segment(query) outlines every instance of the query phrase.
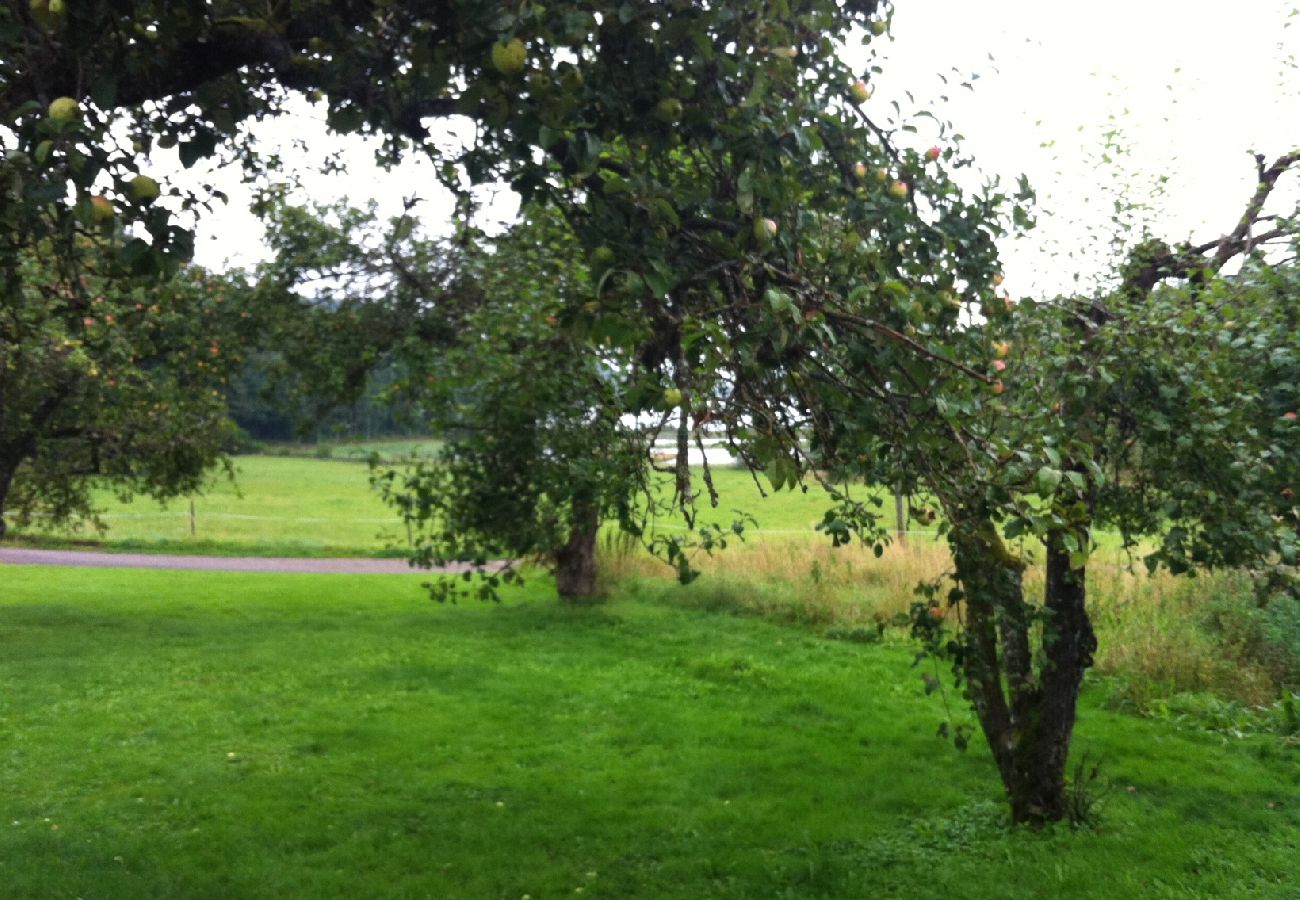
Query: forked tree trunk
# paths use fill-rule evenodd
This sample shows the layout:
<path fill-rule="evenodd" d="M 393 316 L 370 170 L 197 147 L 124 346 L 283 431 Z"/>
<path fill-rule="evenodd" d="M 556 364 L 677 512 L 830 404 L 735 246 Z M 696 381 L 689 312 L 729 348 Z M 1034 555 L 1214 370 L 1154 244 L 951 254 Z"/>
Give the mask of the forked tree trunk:
<path fill-rule="evenodd" d="M 1033 718 L 1026 722 L 1017 767 L 1017 783 L 1011 795 L 1014 818 L 1018 821 L 1057 821 L 1066 816 L 1065 771 L 1076 716 L 1078 697 L 1084 673 L 1092 664 L 1097 642 L 1086 611 L 1086 581 L 1084 568 L 1071 568 L 1068 550 L 1062 546 L 1059 535 L 1050 536 L 1047 549 L 1043 633 L 1043 657 Z"/>
<path fill-rule="evenodd" d="M 599 524 L 599 509 L 596 504 L 583 501 L 575 501 L 573 507 L 573 518 L 569 536 L 565 544 L 555 554 L 555 574 L 557 591 L 562 600 L 573 601 L 591 597 L 595 594 L 597 569 L 596 546 Z"/>
<path fill-rule="evenodd" d="M 1049 537 L 1043 620 L 1042 661 L 1036 672 L 1031 662 L 1030 635 L 1033 623 L 1024 599 L 1020 563 L 1009 555 L 991 525 L 974 534 L 954 532 L 951 538 L 959 581 L 965 594 L 967 625 L 964 671 L 974 707 L 1006 788 L 1013 822 L 1039 824 L 1061 820 L 1069 814 L 1065 774 L 1080 685 L 1085 671 L 1091 664 L 1096 642 L 1085 608 L 1085 571 L 1072 568 L 1060 534 Z"/>

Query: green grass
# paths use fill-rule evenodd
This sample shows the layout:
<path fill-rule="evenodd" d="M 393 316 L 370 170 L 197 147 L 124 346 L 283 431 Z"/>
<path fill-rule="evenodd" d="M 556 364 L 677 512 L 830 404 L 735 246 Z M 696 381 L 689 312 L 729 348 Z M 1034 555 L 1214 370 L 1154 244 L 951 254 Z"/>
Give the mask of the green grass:
<path fill-rule="evenodd" d="M 539 581 L 501 606 L 434 607 L 407 576 L 282 576 L 7 567 L 0 604 L 0 799 L 0 884 L 5 898 L 419 898 L 769 898 L 1294 897 L 1300 834 L 1300 774 L 1295 755 L 1262 738 L 1228 743 L 1100 709 L 1095 690 L 1082 703 L 1076 745 L 1101 759 L 1115 787 L 1097 831 L 1006 832 L 988 751 L 978 746 L 961 756 L 932 735 L 941 714 L 937 697 L 924 698 L 909 646 L 857 646 L 758 619 L 713 614 L 679 605 L 672 589 L 648 588 L 600 607 L 560 608 Z"/>
<path fill-rule="evenodd" d="M 234 484 L 219 478 L 205 494 L 195 497 L 194 531 L 191 535 L 188 499 L 180 499 L 163 506 L 145 497 L 123 504 L 106 490 L 95 496 L 109 530 L 105 534 L 56 532 L 53 543 L 87 539 L 104 543 L 104 549 L 270 555 L 376 555 L 401 540 L 399 519 L 369 488 L 367 466 L 351 463 L 287 457 L 245 456 L 236 458 L 237 478 Z"/>
<path fill-rule="evenodd" d="M 235 458 L 238 474 L 235 485 L 224 479 L 216 481 L 207 492 L 195 498 L 194 531 L 191 535 L 188 498 L 161 505 L 142 497 L 124 505 L 109 491 L 98 491 L 95 502 L 103 509 L 108 531 L 102 535 L 92 532 L 23 533 L 23 541 L 61 547 L 75 541 L 92 541 L 109 550 L 233 554 L 322 556 L 399 554 L 405 539 L 398 518 L 368 487 L 368 467 L 351 461 L 284 456 L 252 455 Z M 751 540 L 766 535 L 813 534 L 812 526 L 820 520 L 827 503 L 820 491 L 775 493 L 763 500 L 748 473 L 733 469 L 719 469 L 714 476 L 722 498 L 719 509 L 706 511 L 701 519 L 729 526 L 739 508 L 756 516 L 760 527 L 746 536 Z M 681 529 L 680 519 L 659 523 L 665 529 Z M 417 442 L 405 442 L 401 447 L 415 450 Z M 382 446 L 394 449 L 398 444 L 390 441 Z"/>

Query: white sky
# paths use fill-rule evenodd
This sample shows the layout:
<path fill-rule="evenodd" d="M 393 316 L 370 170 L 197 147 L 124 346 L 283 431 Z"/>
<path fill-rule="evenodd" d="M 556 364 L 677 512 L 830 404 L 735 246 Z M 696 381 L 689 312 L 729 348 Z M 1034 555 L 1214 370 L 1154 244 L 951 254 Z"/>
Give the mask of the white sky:
<path fill-rule="evenodd" d="M 1109 239 L 1113 189 L 1127 184 L 1137 197 L 1167 174 L 1166 191 L 1149 219 L 1155 233 L 1168 239 L 1209 239 L 1232 227 L 1256 183 L 1251 149 L 1273 158 L 1300 145 L 1300 72 L 1288 61 L 1300 56 L 1300 23 L 1292 14 L 1300 0 L 1093 0 L 1087 4 L 1016 0 L 976 3 L 965 0 L 899 0 L 889 43 L 877 41 L 883 69 L 870 104 L 883 110 L 910 90 L 919 104 L 954 122 L 983 173 L 1000 175 L 1010 184 L 1023 171 L 1040 194 L 1040 228 L 1002 247 L 1009 289 L 1022 294 L 1068 290 L 1076 272 L 1086 280 L 1104 267 L 1094 248 Z M 415 192 L 426 199 L 422 215 L 432 228 L 451 214 L 427 168 L 414 163 L 389 174 L 374 169 L 370 150 L 350 140 L 348 176 L 303 175 L 310 197 L 323 201 L 347 196 L 358 205 L 373 197 L 387 213 L 399 211 L 402 198 Z M 248 198 L 231 177 L 218 173 L 213 180 L 233 197 L 230 205 L 201 221 L 198 261 L 209 266 L 248 264 L 264 257 L 258 222 L 245 211 Z M 296 113 L 263 131 L 264 141 L 301 138 L 314 148 L 339 146 L 304 103 Z M 1110 124 L 1118 125 L 1130 155 L 1117 165 L 1099 164 L 1103 132 Z M 958 87 L 952 71 L 981 74 L 972 93 Z M 514 203 L 508 195 L 492 208 L 501 216 L 513 215 Z M 1290 175 L 1285 199 L 1295 203 L 1300 175 Z M 937 109 L 929 104 L 946 92 L 951 100 Z M 918 146 L 934 142 L 922 129 Z M 157 160 L 160 175 L 175 168 Z M 936 76 L 941 72 L 951 78 L 946 89 Z M 303 158 L 285 148 L 286 160 Z M 865 66 L 865 55 L 850 57 Z"/>

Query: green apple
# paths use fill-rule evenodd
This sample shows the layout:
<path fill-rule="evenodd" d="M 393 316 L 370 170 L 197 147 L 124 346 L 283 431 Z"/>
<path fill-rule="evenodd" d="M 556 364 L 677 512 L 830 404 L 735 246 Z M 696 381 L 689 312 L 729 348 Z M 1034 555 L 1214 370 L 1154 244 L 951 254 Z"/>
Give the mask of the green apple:
<path fill-rule="evenodd" d="M 778 225 L 773 219 L 767 218 L 762 218 L 754 220 L 753 229 L 754 236 L 758 242 L 764 244 L 772 240 L 778 234 Z"/>
<path fill-rule="evenodd" d="M 680 100 L 673 97 L 669 97 L 660 100 L 656 106 L 654 112 L 655 117 L 660 121 L 666 124 L 674 124 L 682 118 L 683 106 Z"/>
<path fill-rule="evenodd" d="M 863 180 L 866 178 L 868 171 L 867 167 L 864 162 L 859 162 L 854 165 L 853 170 L 855 177 L 859 180 Z"/>
<path fill-rule="evenodd" d="M 669 388 L 664 391 L 663 398 L 663 404 L 665 409 L 677 408 L 682 403 L 682 392 L 676 388 Z"/>
<path fill-rule="evenodd" d="M 55 121 L 66 122 L 72 121 L 78 118 L 80 114 L 80 108 L 78 102 L 70 97 L 60 97 L 49 103 L 48 112 L 49 117 Z"/>
<path fill-rule="evenodd" d="M 870 99 L 872 92 L 869 86 L 863 81 L 859 80 L 851 84 L 849 90 L 850 95 L 855 103 L 863 103 Z"/>
<path fill-rule="evenodd" d="M 115 216 L 115 211 L 112 202 L 107 198 L 101 195 L 96 195 L 91 198 L 90 202 L 92 219 L 97 223 L 104 223 L 112 220 Z"/>
<path fill-rule="evenodd" d="M 527 81 L 528 87 L 531 93 L 538 96 L 544 95 L 552 89 L 553 85 L 552 79 L 548 73 L 540 71 L 533 71 L 527 77 Z"/>
<path fill-rule="evenodd" d="M 583 76 L 580 70 L 574 66 L 571 65 L 565 69 L 560 78 L 560 86 L 567 93 L 575 93 L 583 87 L 584 81 Z"/>
<path fill-rule="evenodd" d="M 875 36 L 882 36 L 888 29 L 889 24 L 887 20 L 874 20 L 869 26 L 871 33 Z"/>
<path fill-rule="evenodd" d="M 54 29 L 59 26 L 64 8 L 63 0 L 30 0 L 29 7 L 32 17 L 41 27 L 48 29 Z"/>
<path fill-rule="evenodd" d="M 897 198 L 904 199 L 908 196 L 910 189 L 906 182 L 895 180 L 889 187 L 889 193 Z"/>
<path fill-rule="evenodd" d="M 158 197 L 160 190 L 158 183 L 151 177 L 141 174 L 134 177 L 130 183 L 131 195 L 137 202 L 148 203 Z"/>
<path fill-rule="evenodd" d="M 491 61 L 495 68 L 504 75 L 511 76 L 517 75 L 525 69 L 527 61 L 527 51 L 522 40 L 516 37 L 506 41 L 499 41 L 494 44 L 491 51 Z"/>

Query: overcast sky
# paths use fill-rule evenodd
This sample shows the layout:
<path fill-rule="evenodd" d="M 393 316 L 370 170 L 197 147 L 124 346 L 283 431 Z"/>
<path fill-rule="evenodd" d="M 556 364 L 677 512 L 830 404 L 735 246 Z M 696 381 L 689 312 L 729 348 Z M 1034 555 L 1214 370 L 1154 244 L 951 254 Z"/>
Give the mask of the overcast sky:
<path fill-rule="evenodd" d="M 1002 246 L 1010 289 L 1023 294 L 1068 290 L 1077 272 L 1086 280 L 1105 266 L 1095 250 L 1109 241 L 1115 188 L 1125 185 L 1128 197 L 1144 197 L 1161 176 L 1168 176 L 1154 213 L 1143 215 L 1158 236 L 1207 240 L 1228 229 L 1241 212 L 1256 180 L 1248 150 L 1273 158 L 1300 145 L 1300 24 L 1293 11 L 1300 0 L 1092 0 L 1088 3 L 1046 3 L 1041 0 L 899 0 L 889 42 L 875 42 L 883 70 L 870 103 L 882 109 L 910 91 L 923 108 L 947 94 L 937 112 L 954 123 L 983 172 L 1008 178 L 1028 174 L 1046 214 L 1028 238 Z M 415 191 L 426 199 L 423 215 L 432 227 L 450 216 L 450 203 L 439 194 L 427 168 L 414 163 L 387 175 L 373 168 L 370 149 L 355 141 L 347 143 L 348 176 L 303 175 L 310 195 L 317 199 L 377 199 L 385 210 L 398 211 L 403 197 Z M 249 198 L 227 176 L 215 181 L 233 197 L 229 206 L 201 222 L 198 260 L 205 265 L 248 264 L 263 257 L 259 225 L 245 210 Z M 339 146 L 304 103 L 289 117 L 263 130 L 263 139 L 272 143 L 298 137 L 316 149 Z M 1111 165 L 1100 162 L 1104 131 L 1118 127 L 1127 155 Z M 958 88 L 954 73 L 979 73 L 974 92 Z M 510 216 L 515 206 L 507 195 L 493 209 Z M 1291 176 L 1287 197 L 1294 204 L 1300 177 Z M 850 49 L 850 61 L 866 67 L 866 54 Z M 286 159 L 304 158 L 286 148 Z"/>

